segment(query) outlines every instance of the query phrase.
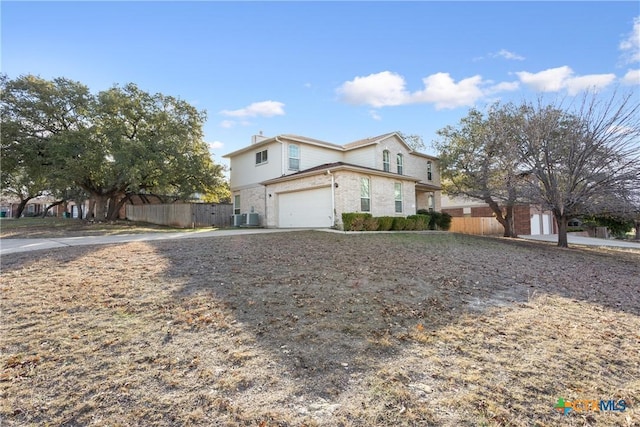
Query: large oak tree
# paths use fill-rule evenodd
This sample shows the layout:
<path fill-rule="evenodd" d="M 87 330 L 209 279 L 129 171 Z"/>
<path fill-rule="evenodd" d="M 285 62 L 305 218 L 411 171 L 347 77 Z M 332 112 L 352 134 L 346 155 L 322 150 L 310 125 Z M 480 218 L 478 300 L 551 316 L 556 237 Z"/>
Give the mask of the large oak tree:
<path fill-rule="evenodd" d="M 92 201 L 89 215 L 97 219 L 115 219 L 120 208 L 130 195 L 138 193 L 152 193 L 167 201 L 190 199 L 195 193 L 209 193 L 224 185 L 221 166 L 214 163 L 203 139 L 202 127 L 207 116 L 186 102 L 171 96 L 147 93 L 133 84 L 112 87 L 93 96 L 83 84 L 61 78 L 49 81 L 30 75 L 11 80 L 4 77 L 2 83 L 2 126 L 9 125 L 18 129 L 2 143 L 13 148 L 6 153 L 17 160 L 38 146 L 40 157 L 28 163 L 46 178 L 40 190 L 58 194 L 88 194 Z M 9 171 L 12 180 L 20 175 Z"/>

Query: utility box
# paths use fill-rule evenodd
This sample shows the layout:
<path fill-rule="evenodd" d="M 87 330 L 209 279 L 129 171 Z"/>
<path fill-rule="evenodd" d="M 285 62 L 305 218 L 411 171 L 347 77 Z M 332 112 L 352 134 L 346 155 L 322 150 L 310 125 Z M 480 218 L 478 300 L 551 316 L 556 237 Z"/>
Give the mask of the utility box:
<path fill-rule="evenodd" d="M 233 226 L 235 227 L 239 227 L 245 225 L 247 222 L 247 214 L 234 214 L 233 217 Z"/>
<path fill-rule="evenodd" d="M 247 214 L 248 215 L 246 225 L 249 226 L 259 226 L 259 214 L 257 213 L 251 213 Z"/>

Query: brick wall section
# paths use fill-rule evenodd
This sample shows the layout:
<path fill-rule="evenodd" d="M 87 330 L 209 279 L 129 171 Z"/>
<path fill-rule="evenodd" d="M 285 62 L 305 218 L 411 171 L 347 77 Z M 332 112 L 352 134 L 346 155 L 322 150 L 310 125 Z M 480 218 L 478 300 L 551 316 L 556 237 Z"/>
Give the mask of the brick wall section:
<path fill-rule="evenodd" d="M 529 205 L 520 205 L 514 207 L 514 226 L 516 235 L 527 235 L 531 234 L 531 209 Z"/>
<path fill-rule="evenodd" d="M 462 217 L 464 216 L 463 212 L 463 208 L 443 208 L 442 211 L 443 213 L 447 213 L 449 214 L 453 217 Z"/>
<path fill-rule="evenodd" d="M 494 216 L 492 209 L 487 206 L 483 206 L 479 207 L 472 207 L 471 210 L 471 217 L 490 217 Z"/>

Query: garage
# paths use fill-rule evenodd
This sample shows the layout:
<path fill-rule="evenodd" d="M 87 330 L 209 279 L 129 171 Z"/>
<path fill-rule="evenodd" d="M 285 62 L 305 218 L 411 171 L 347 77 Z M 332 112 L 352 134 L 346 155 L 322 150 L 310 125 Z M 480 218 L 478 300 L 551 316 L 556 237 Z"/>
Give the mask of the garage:
<path fill-rule="evenodd" d="M 552 222 L 550 214 L 533 214 L 531 217 L 531 235 L 541 235 L 539 234 L 547 235 L 552 234 Z"/>
<path fill-rule="evenodd" d="M 332 226 L 332 202 L 331 187 L 323 187 L 314 189 L 280 194 L 278 200 L 278 226 L 281 228 L 326 228 Z"/>

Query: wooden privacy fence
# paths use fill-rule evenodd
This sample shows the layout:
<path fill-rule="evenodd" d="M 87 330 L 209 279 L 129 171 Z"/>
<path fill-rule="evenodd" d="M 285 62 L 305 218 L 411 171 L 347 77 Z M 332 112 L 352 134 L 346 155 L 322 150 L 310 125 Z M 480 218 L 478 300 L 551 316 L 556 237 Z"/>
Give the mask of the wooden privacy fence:
<path fill-rule="evenodd" d="M 133 205 L 126 205 L 126 219 L 133 221 L 137 221 L 183 228 L 202 227 L 214 226 L 220 228 L 232 227 L 233 205 L 229 204 L 181 203 L 183 204 L 155 204 Z"/>
<path fill-rule="evenodd" d="M 449 231 L 467 234 L 482 235 L 504 235 L 504 228 L 494 217 L 453 217 Z"/>

